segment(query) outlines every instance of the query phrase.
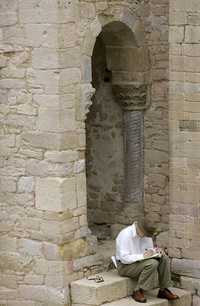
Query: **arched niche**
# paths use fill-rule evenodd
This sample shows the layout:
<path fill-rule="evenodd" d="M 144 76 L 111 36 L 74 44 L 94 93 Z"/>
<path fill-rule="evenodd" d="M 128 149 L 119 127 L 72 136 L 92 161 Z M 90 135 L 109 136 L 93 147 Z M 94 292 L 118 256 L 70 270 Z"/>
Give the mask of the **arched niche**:
<path fill-rule="evenodd" d="M 137 216 L 141 217 L 143 213 L 143 207 L 142 198 L 135 200 L 131 199 L 131 201 L 126 199 L 127 172 L 126 153 L 126 137 L 127 133 L 124 118 L 124 109 L 120 99 L 121 96 L 127 95 L 124 100 L 129 104 L 130 101 L 138 101 L 141 97 L 146 104 L 146 95 L 149 69 L 148 52 L 144 45 L 138 45 L 137 41 L 133 32 L 127 25 L 119 21 L 114 21 L 105 25 L 96 40 L 92 56 L 92 85 L 96 91 L 92 99 L 92 104 L 86 120 L 86 161 L 87 195 L 88 223 L 93 233 L 100 239 L 107 239 L 115 236 L 119 229 L 128 224 Z M 136 168 L 141 168 L 144 166 L 139 164 Z M 143 187 L 141 182 L 141 193 L 143 194 Z"/>

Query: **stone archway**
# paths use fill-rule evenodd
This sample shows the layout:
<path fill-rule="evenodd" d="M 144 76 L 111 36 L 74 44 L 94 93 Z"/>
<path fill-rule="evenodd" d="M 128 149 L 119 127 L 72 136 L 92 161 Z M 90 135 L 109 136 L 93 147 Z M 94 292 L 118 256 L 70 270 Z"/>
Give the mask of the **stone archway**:
<path fill-rule="evenodd" d="M 115 232 L 125 225 L 130 224 L 133 219 L 143 217 L 143 123 L 143 110 L 147 107 L 148 77 L 149 66 L 147 49 L 142 46 L 138 46 L 136 39 L 131 29 L 122 22 L 114 21 L 104 26 L 96 41 L 92 57 L 92 73 L 93 77 L 92 84 L 96 90 L 91 108 L 86 121 L 87 141 L 86 159 L 87 185 L 88 219 L 89 226 L 97 237 L 101 239 L 106 239 L 115 236 Z"/>

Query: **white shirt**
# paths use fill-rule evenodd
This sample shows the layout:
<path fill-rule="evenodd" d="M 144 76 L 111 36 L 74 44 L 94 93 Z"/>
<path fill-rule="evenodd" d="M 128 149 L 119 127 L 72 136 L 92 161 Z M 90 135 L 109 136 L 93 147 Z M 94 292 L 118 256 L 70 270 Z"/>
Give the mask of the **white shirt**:
<path fill-rule="evenodd" d="M 153 247 L 153 243 L 152 238 L 146 237 L 141 238 L 137 235 L 136 228 L 135 224 L 132 225 L 127 227 L 121 231 L 118 235 L 116 239 L 116 259 L 121 261 L 124 264 L 130 264 L 137 261 L 144 259 L 143 253 L 144 253 L 146 249 L 154 248 Z"/>

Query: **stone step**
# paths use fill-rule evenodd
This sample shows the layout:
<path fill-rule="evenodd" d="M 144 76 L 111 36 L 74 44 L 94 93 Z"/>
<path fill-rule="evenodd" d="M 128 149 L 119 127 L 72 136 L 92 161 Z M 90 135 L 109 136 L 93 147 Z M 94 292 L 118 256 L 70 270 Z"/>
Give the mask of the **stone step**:
<path fill-rule="evenodd" d="M 186 291 L 179 289 L 175 288 L 171 288 L 172 291 L 178 295 L 179 295 L 180 298 L 177 300 L 173 301 L 169 301 L 162 299 L 156 298 L 158 290 L 155 290 L 146 294 L 147 299 L 147 303 L 145 303 L 145 306 L 191 306 L 192 304 L 192 298 L 190 293 Z M 142 304 L 135 301 L 130 297 L 128 297 L 122 299 L 101 305 L 102 306 L 137 306 Z"/>
<path fill-rule="evenodd" d="M 123 298 L 128 296 L 131 294 L 136 283 L 129 278 L 119 276 L 116 270 L 111 271 L 102 273 L 101 276 L 103 276 L 104 282 L 100 283 L 96 283 L 92 280 L 88 280 L 85 278 L 71 283 L 71 287 L 72 305 L 85 305 L 83 304 L 95 306 L 96 305 L 98 306 L 104 303 L 109 302 Z"/>
<path fill-rule="evenodd" d="M 141 305 L 141 303 L 137 303 L 130 297 L 129 297 L 132 293 L 136 283 L 129 278 L 119 276 L 116 270 L 111 271 L 100 274 L 104 278 L 104 282 L 100 283 L 97 283 L 93 280 L 88 280 L 85 278 L 71 283 L 71 288 L 72 306 L 126 306 L 133 305 L 131 306 Z M 148 302 L 144 305 L 149 306 L 192 306 L 191 294 L 188 292 L 177 288 L 173 288 L 172 291 L 179 295 L 180 299 L 175 301 L 171 302 L 157 298 L 157 294 L 158 290 L 149 291 L 147 296 Z"/>
<path fill-rule="evenodd" d="M 130 297 L 126 297 L 128 298 L 125 298 L 109 303 L 102 304 L 101 306 L 137 306 L 142 304 L 135 301 Z M 147 296 L 147 303 L 143 304 L 146 306 L 169 306 L 167 300 L 164 300 L 152 297 L 153 296 Z"/>

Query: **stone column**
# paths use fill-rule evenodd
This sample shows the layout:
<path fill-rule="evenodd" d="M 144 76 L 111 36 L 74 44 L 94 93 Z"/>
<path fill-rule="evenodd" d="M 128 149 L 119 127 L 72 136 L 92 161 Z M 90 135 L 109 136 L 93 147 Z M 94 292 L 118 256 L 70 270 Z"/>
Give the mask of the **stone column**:
<path fill-rule="evenodd" d="M 125 202 L 138 204 L 139 208 L 143 208 L 144 179 L 144 135 L 144 111 L 147 106 L 147 86 L 143 84 L 137 83 L 119 83 L 117 84 L 113 84 L 113 92 L 117 102 L 120 104 L 124 112 L 124 143 L 125 165 L 125 185 L 124 191 L 125 193 L 124 198 Z"/>

